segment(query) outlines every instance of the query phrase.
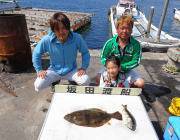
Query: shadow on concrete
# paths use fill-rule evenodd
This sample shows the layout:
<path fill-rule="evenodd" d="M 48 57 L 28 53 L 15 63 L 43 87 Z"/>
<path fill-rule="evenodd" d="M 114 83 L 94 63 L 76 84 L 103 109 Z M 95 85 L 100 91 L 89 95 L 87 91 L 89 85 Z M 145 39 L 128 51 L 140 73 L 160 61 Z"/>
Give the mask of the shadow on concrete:
<path fill-rule="evenodd" d="M 145 98 L 148 102 L 152 102 L 156 101 L 156 97 L 164 96 L 171 93 L 171 90 L 166 86 L 160 85 L 158 84 L 146 83 L 143 90 L 142 91 L 143 94 Z"/>
<path fill-rule="evenodd" d="M 163 140 L 163 131 L 161 127 L 162 126 L 160 126 L 158 121 L 151 121 L 154 128 L 155 129 L 158 136 L 159 140 Z"/>
<path fill-rule="evenodd" d="M 152 94 L 156 96 L 157 97 L 163 96 L 171 93 L 171 89 L 169 87 L 162 85 L 149 83 L 145 83 L 145 85 L 143 91 L 145 94 Z"/>
<path fill-rule="evenodd" d="M 167 63 L 166 60 L 148 60 L 143 59 L 142 62 L 142 64 L 149 77 L 145 79 L 147 82 L 145 86 L 144 92 L 147 99 L 148 101 L 148 99 L 153 102 L 156 100 L 160 101 L 166 109 L 168 107 L 173 97 L 179 96 L 179 92 L 177 87 L 179 82 L 180 76 L 179 74 L 175 75 L 172 75 L 167 73 L 162 70 L 162 66 Z M 147 75 L 143 76 L 146 77 L 146 76 Z"/>
<path fill-rule="evenodd" d="M 166 53 L 168 49 L 168 47 L 143 47 L 142 50 L 142 52 L 146 52 L 159 53 Z"/>
<path fill-rule="evenodd" d="M 2 62 L 4 61 L 0 62 L 0 73 L 4 72 L 13 73 L 20 73 L 24 72 L 29 73 L 30 72 L 31 74 L 34 70 L 32 66 L 28 66 L 28 67 L 20 65 L 21 64 L 15 65 L 13 65 L 7 62 Z"/>

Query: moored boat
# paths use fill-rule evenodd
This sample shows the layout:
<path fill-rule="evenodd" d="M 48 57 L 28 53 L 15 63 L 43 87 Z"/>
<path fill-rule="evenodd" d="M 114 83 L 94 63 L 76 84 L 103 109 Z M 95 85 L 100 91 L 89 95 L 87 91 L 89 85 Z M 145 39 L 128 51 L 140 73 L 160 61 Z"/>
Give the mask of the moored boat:
<path fill-rule="evenodd" d="M 127 14 L 132 16 L 134 20 L 134 25 L 132 34 L 141 44 L 143 48 L 153 48 L 161 50 L 166 50 L 170 47 L 180 47 L 180 40 L 177 38 L 171 36 L 163 31 L 161 31 L 160 37 L 160 41 L 157 41 L 158 28 L 153 25 L 150 26 L 150 30 L 147 34 L 148 21 L 143 13 L 138 8 L 134 0 L 119 0 L 117 5 L 115 5 L 110 8 L 109 17 L 111 25 L 111 29 L 112 35 L 118 34 L 116 32 L 116 25 L 117 19 L 121 17 L 122 15 Z"/>
<path fill-rule="evenodd" d="M 180 21 L 180 9 L 178 9 L 174 8 L 174 18 Z"/>

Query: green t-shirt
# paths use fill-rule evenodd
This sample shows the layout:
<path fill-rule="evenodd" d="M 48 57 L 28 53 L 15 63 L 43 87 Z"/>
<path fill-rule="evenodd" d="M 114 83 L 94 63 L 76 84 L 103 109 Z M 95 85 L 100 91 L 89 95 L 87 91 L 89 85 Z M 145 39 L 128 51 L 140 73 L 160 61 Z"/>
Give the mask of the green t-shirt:
<path fill-rule="evenodd" d="M 106 62 L 106 58 L 111 55 L 113 55 L 119 58 L 121 62 L 121 70 L 124 72 L 126 72 L 138 66 L 140 62 L 141 58 L 142 52 L 140 45 L 140 44 L 137 40 L 132 37 L 130 37 L 130 43 L 127 45 L 126 45 L 124 49 L 121 49 L 118 44 L 117 39 L 118 36 L 116 34 L 115 36 L 108 40 L 105 44 L 102 50 L 101 55 L 101 61 L 104 66 Z"/>

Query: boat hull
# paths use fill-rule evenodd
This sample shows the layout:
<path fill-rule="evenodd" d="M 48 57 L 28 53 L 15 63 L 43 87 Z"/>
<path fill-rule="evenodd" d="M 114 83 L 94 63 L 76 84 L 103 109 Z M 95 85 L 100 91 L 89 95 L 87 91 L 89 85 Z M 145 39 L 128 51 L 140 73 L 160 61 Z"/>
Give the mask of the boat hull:
<path fill-rule="evenodd" d="M 176 9 L 175 7 L 174 12 L 174 18 L 180 21 L 180 9 Z"/>
<path fill-rule="evenodd" d="M 132 15 L 134 19 L 134 25 L 132 35 L 133 36 L 139 41 L 142 47 L 146 48 L 150 47 L 161 51 L 168 51 L 166 50 L 170 47 L 180 47 L 180 40 L 177 38 L 171 36 L 163 31 L 161 31 L 160 40 L 161 41 L 157 41 L 157 38 L 158 28 L 153 25 L 151 25 L 150 30 L 150 34 L 147 34 L 147 29 L 148 21 L 145 16 L 141 11 L 139 11 L 136 9 L 133 8 L 135 14 Z M 112 6 L 110 9 L 109 16 L 111 27 L 112 36 L 116 35 L 117 34 L 116 29 L 116 22 L 119 17 L 122 16 L 124 10 L 122 9 L 125 7 L 118 7 L 118 5 L 116 6 Z M 117 11 L 118 10 L 120 11 Z"/>

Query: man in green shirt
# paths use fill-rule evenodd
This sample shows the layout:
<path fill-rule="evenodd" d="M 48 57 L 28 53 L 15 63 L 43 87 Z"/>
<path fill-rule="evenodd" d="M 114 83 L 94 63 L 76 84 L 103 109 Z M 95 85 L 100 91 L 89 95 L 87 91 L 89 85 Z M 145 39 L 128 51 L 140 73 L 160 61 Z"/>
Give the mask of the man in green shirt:
<path fill-rule="evenodd" d="M 132 17 L 128 15 L 124 15 L 118 20 L 116 25 L 117 35 L 114 36 L 106 42 L 101 53 L 101 61 L 104 66 L 106 62 L 106 59 L 108 56 L 113 55 L 120 59 L 121 63 L 121 72 L 128 73 L 128 77 L 125 77 L 130 80 L 131 86 L 132 87 L 144 88 L 144 81 L 137 72 L 132 69 L 136 67 L 139 65 L 141 58 L 141 47 L 139 43 L 136 39 L 131 36 L 133 25 L 133 21 Z"/>

